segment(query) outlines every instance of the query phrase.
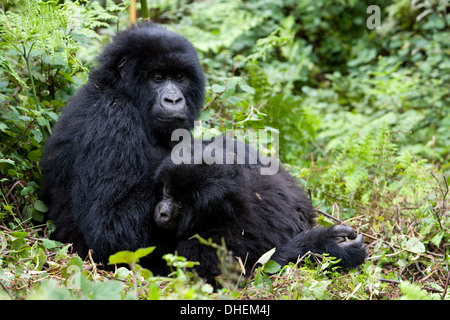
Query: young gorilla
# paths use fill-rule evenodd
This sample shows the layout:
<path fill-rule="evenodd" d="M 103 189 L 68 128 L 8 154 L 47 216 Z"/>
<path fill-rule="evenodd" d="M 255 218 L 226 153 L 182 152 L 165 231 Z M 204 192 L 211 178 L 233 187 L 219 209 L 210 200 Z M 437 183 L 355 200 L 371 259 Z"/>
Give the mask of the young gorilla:
<path fill-rule="evenodd" d="M 260 165 L 198 164 L 174 164 L 170 159 L 166 159 L 157 171 L 157 178 L 163 187 L 163 199 L 155 206 L 154 221 L 162 229 L 172 232 L 177 242 L 176 249 L 178 253 L 192 261 L 199 261 L 200 265 L 195 270 L 210 283 L 214 283 L 214 278 L 221 273 L 218 267 L 219 262 L 215 249 L 201 244 L 195 239 L 190 238 L 197 233 L 205 239 L 211 238 L 216 243 L 221 243 L 221 237 L 225 239 L 226 247 L 246 263 L 246 275 L 263 253 L 277 247 L 272 259 L 284 266 L 289 260 L 294 262 L 301 256 L 309 251 L 320 254 L 327 253 L 342 260 L 338 263 L 345 268 L 355 267 L 364 262 L 366 253 L 362 235 L 357 235 L 351 227 L 344 225 L 337 225 L 330 228 L 313 227 L 314 215 L 311 202 L 306 196 L 293 177 L 282 169 L 273 175 L 260 175 Z"/>

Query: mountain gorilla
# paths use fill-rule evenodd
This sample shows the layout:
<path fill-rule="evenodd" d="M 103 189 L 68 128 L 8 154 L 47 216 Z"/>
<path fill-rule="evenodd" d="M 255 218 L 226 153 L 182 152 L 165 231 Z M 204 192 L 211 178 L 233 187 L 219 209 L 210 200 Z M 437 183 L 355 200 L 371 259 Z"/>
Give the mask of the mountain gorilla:
<path fill-rule="evenodd" d="M 214 278 L 220 273 L 219 262 L 215 249 L 201 244 L 191 236 L 198 234 L 204 238 L 211 238 L 216 243 L 220 243 L 223 237 L 227 247 L 236 256 L 246 263 L 247 275 L 261 255 L 275 247 L 277 248 L 272 258 L 281 265 L 294 261 L 309 251 L 320 254 L 327 253 L 340 259 L 339 265 L 345 268 L 355 267 L 364 262 L 366 253 L 362 235 L 357 235 L 351 227 L 344 225 L 337 225 L 330 228 L 313 227 L 314 215 L 310 199 L 305 195 L 295 179 L 282 169 L 273 175 L 260 175 L 260 165 L 216 164 L 175 164 L 169 159 L 164 160 L 157 172 L 157 180 L 162 190 L 162 199 L 155 208 L 154 219 L 159 228 L 166 230 L 167 234 L 176 239 L 176 249 L 179 254 L 192 261 L 199 261 L 200 265 L 196 268 L 197 272 L 209 282 L 214 284 Z"/>
<path fill-rule="evenodd" d="M 157 201 L 156 196 L 160 190 L 155 190 L 153 182 L 154 170 L 164 157 L 170 154 L 171 147 L 170 136 L 175 128 L 191 128 L 198 115 L 204 99 L 204 76 L 198 60 L 197 53 L 191 43 L 183 37 L 151 23 L 143 23 L 118 34 L 112 43 L 107 46 L 99 59 L 99 67 L 91 72 L 89 80 L 69 102 L 53 129 L 53 134 L 47 142 L 41 164 L 44 178 L 43 196 L 49 207 L 48 218 L 53 220 L 57 228 L 52 238 L 60 241 L 73 243 L 74 248 L 82 257 L 92 248 L 95 260 L 107 264 L 109 255 L 121 250 L 134 250 L 156 243 L 149 225 Z"/>

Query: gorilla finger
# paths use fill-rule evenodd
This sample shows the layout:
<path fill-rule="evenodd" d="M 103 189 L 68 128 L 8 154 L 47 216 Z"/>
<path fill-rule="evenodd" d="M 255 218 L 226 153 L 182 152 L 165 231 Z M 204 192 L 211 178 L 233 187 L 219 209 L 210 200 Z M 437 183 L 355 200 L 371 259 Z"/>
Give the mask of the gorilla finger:
<path fill-rule="evenodd" d="M 363 239 L 363 237 L 360 233 L 355 239 L 338 243 L 338 245 L 345 248 L 350 247 L 359 247 L 364 248 Z"/>
<path fill-rule="evenodd" d="M 333 229 L 334 232 L 336 237 L 346 237 L 351 239 L 355 239 L 357 236 L 357 235 L 353 228 L 347 225 L 336 225 Z"/>

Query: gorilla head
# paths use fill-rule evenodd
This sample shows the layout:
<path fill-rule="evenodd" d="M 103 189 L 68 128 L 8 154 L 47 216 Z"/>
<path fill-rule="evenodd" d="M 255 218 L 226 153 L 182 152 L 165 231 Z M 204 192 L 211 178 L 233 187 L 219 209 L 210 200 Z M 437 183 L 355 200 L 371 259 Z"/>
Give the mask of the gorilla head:
<path fill-rule="evenodd" d="M 101 66 L 92 73 L 91 77 L 99 87 L 110 87 L 115 91 L 119 91 L 138 108 L 142 111 L 154 133 L 155 130 L 166 135 L 177 128 L 190 128 L 197 117 L 204 98 L 204 76 L 199 63 L 196 50 L 187 39 L 152 23 L 141 23 L 117 35 L 113 43 L 106 47 L 99 59 Z"/>
<path fill-rule="evenodd" d="M 220 220 L 234 219 L 238 211 L 245 210 L 250 201 L 245 198 L 246 194 L 242 192 L 245 172 L 242 165 L 208 165 L 204 163 L 196 165 L 184 164 L 174 165 L 169 157 L 162 162 L 155 175 L 162 189 L 162 200 L 156 205 L 153 219 L 159 227 L 168 231 L 173 230 L 178 238 L 188 237 L 209 227 L 212 223 L 216 223 Z"/>
<path fill-rule="evenodd" d="M 171 230 L 178 228 L 179 220 L 187 213 L 187 209 L 185 203 L 180 200 L 177 200 L 172 197 L 172 190 L 168 187 L 164 186 L 163 191 L 163 198 L 158 204 L 155 209 L 154 216 L 155 221 L 158 226 L 164 229 Z"/>

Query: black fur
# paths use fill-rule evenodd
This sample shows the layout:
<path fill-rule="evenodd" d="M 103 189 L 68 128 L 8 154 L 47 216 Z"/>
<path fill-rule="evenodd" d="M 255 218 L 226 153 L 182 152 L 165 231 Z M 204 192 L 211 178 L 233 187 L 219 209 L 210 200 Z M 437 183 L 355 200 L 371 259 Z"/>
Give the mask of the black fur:
<path fill-rule="evenodd" d="M 88 249 L 93 249 L 96 261 L 107 263 L 109 255 L 121 250 L 132 250 L 154 244 L 150 221 L 151 214 L 157 201 L 154 196 L 161 191 L 154 189 L 153 178 L 155 169 L 162 159 L 170 153 L 170 135 L 175 128 L 190 128 L 197 117 L 204 98 L 204 77 L 194 47 L 183 37 L 151 23 L 146 23 L 131 28 L 117 35 L 112 43 L 107 46 L 99 59 L 100 66 L 91 72 L 89 80 L 69 102 L 53 130 L 53 134 L 45 145 L 45 152 L 41 163 L 44 179 L 44 198 L 49 207 L 48 218 L 53 220 L 58 229 L 51 237 L 62 242 L 73 243 L 74 249 L 84 256 Z M 184 121 L 160 122 L 153 115 L 158 96 L 150 78 L 154 70 L 166 73 L 183 72 L 185 80 L 179 87 L 186 101 L 187 116 Z"/>
<path fill-rule="evenodd" d="M 192 261 L 199 261 L 200 265 L 195 270 L 211 284 L 220 272 L 218 266 L 219 261 L 215 249 L 201 244 L 192 236 L 196 234 L 220 244 L 223 236 L 227 247 L 246 264 L 247 274 L 263 253 L 277 247 L 272 259 L 283 265 L 290 261 L 295 261 L 309 251 L 320 254 L 327 253 L 341 260 L 340 265 L 347 268 L 354 267 L 364 262 L 366 253 L 361 234 L 358 237 L 350 226 L 340 225 L 329 228 L 314 227 L 314 215 L 310 199 L 304 193 L 295 179 L 282 169 L 276 175 L 261 175 L 259 166 L 219 164 L 184 164 L 176 165 L 169 158 L 162 163 L 158 173 L 158 179 L 165 188 L 170 188 L 170 193 L 174 200 L 182 202 L 185 212 L 178 222 L 178 227 L 173 231 L 177 241 L 177 252 Z M 347 242 L 346 237 L 352 240 Z"/>

